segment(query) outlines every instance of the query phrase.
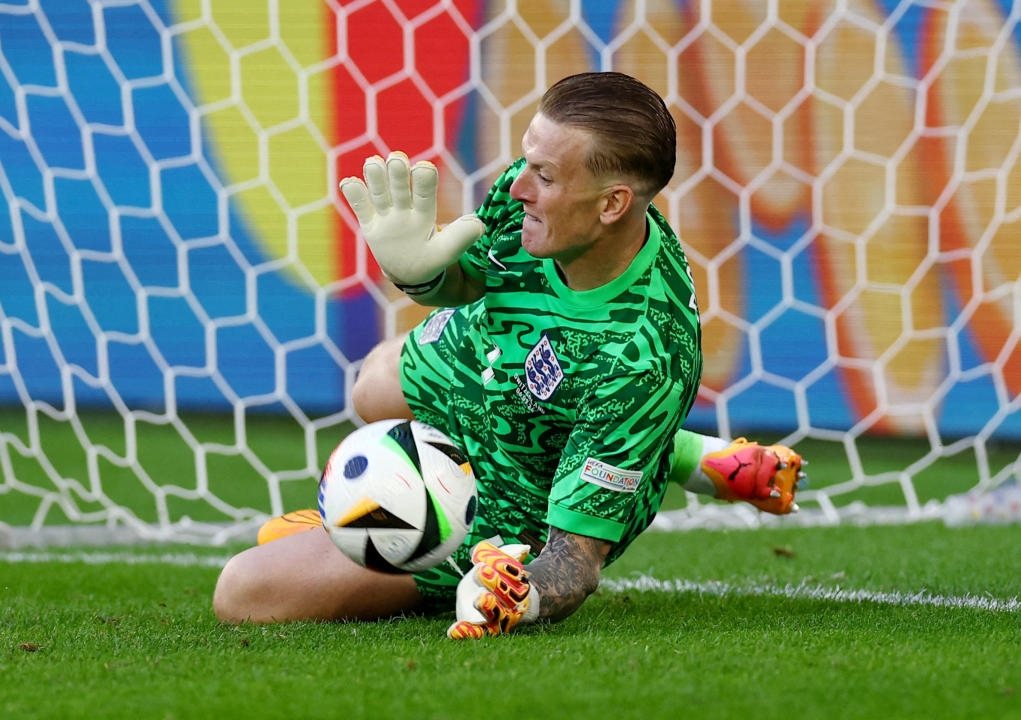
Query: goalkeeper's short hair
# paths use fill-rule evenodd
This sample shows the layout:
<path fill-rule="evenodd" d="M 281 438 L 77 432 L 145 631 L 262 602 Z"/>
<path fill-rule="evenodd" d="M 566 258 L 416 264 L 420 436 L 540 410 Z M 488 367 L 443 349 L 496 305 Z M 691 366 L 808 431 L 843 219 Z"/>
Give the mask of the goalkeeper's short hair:
<path fill-rule="evenodd" d="M 674 121 L 661 97 L 653 90 L 635 78 L 618 72 L 588 72 L 565 77 L 549 88 L 539 103 L 538 112 L 555 122 L 584 129 L 593 135 L 595 141 L 587 159 L 587 166 L 596 176 L 619 175 L 634 183 L 636 192 L 651 198 L 668 183 L 673 174 L 676 157 L 676 129 Z"/>

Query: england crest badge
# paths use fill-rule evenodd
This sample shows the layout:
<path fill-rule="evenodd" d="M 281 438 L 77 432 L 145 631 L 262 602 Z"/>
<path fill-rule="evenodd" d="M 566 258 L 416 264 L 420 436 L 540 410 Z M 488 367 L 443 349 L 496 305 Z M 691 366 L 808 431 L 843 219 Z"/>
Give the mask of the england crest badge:
<path fill-rule="evenodd" d="M 550 398 L 564 378 L 564 373 L 552 345 L 547 336 L 543 334 L 542 338 L 531 350 L 525 360 L 524 365 L 525 378 L 529 391 L 539 399 L 544 401 Z"/>

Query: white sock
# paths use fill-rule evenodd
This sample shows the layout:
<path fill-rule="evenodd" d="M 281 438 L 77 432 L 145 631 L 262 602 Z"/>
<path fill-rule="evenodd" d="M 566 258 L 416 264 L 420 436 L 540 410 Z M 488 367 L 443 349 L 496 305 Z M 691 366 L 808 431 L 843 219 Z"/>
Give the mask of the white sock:
<path fill-rule="evenodd" d="M 688 435 L 688 442 L 701 440 L 701 451 L 696 462 L 685 480 L 677 479 L 685 489 L 691 492 L 715 497 L 717 491 L 713 481 L 702 469 L 702 460 L 706 455 L 723 449 L 730 445 L 730 441 L 717 437 L 698 434 L 685 431 Z"/>

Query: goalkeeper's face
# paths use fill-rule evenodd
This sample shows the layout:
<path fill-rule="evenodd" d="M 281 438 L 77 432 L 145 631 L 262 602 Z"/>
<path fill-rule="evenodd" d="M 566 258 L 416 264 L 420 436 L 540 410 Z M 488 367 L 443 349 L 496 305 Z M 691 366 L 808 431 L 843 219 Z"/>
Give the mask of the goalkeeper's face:
<path fill-rule="evenodd" d="M 537 113 L 523 136 L 522 149 L 526 164 L 510 188 L 510 196 L 522 203 L 525 213 L 521 238 L 523 248 L 534 257 L 557 259 L 563 266 L 592 250 L 605 230 L 600 220 L 602 195 L 608 185 L 594 176 L 585 163 L 593 137 L 587 131 L 553 121 Z"/>

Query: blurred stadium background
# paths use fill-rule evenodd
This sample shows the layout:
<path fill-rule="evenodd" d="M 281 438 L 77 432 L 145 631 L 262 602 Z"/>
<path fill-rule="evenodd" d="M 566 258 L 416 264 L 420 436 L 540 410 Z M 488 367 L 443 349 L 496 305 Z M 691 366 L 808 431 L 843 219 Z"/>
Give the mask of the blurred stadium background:
<path fill-rule="evenodd" d="M 346 400 L 360 360 L 376 341 L 411 326 L 424 315 L 381 278 L 335 188 L 340 177 L 359 173 L 365 156 L 397 149 L 441 167 L 441 217 L 452 218 L 473 208 L 509 161 L 545 87 L 564 75 L 593 68 L 631 72 L 663 94 L 679 125 L 678 171 L 657 202 L 680 235 L 694 268 L 705 332 L 706 374 L 688 427 L 729 436 L 746 435 L 796 444 L 814 461 L 804 517 L 815 520 L 945 517 L 950 494 L 1010 487 L 1021 473 L 1021 163 L 1021 7 L 1006 1 L 939 2 L 767 0 L 752 1 L 378 0 L 352 2 L 216 0 L 7 0 L 0 13 L 0 521 L 33 532 L 75 526 L 152 538 L 218 541 L 248 532 L 268 514 L 310 505 L 320 464 L 355 420 Z M 750 512 L 682 498 L 671 516 L 678 525 L 760 521 Z"/>

